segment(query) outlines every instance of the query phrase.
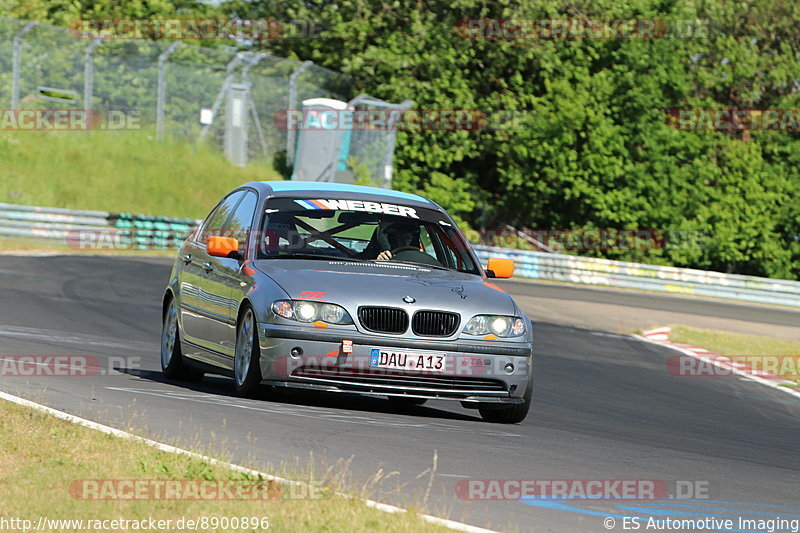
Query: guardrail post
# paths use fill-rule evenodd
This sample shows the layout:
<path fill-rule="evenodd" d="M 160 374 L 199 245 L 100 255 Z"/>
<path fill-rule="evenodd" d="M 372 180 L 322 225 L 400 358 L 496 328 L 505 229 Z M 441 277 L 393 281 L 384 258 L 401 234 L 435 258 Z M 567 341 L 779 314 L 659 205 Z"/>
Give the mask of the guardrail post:
<path fill-rule="evenodd" d="M 159 55 L 158 62 L 157 96 L 156 123 L 156 140 L 163 140 L 164 130 L 164 123 L 166 83 L 165 77 L 166 75 L 166 62 L 169 57 L 177 48 L 182 43 L 178 42 L 173 42 L 163 53 Z"/>
<path fill-rule="evenodd" d="M 21 50 L 21 41 L 24 36 L 38 24 L 38 22 L 30 22 L 22 28 L 22 30 L 15 35 L 12 41 L 12 84 L 11 109 L 17 110 L 19 103 L 19 82 L 20 72 Z"/>

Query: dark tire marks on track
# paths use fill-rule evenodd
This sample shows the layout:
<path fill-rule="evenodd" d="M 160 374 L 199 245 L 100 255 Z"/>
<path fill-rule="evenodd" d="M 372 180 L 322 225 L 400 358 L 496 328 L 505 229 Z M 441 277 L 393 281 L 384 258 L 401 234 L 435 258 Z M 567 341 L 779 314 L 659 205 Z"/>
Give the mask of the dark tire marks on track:
<path fill-rule="evenodd" d="M 112 357 L 129 357 L 131 364 L 116 365 L 117 370 L 83 378 L 25 378 L 0 376 L 0 390 L 33 397 L 53 407 L 103 422 L 127 424 L 135 411 L 137 424 L 150 435 L 188 443 L 198 440 L 214 445 L 223 444 L 234 460 L 257 466 L 308 459 L 327 464 L 352 456 L 352 479 L 364 481 L 380 468 L 400 473 L 373 495 L 397 505 L 417 501 L 428 483 L 413 478 L 428 467 L 435 452 L 440 462 L 430 504 L 433 513 L 447 509 L 451 518 L 486 527 L 527 531 L 603 531 L 602 518 L 511 502 L 468 502 L 455 497 L 454 486 L 461 479 L 628 479 L 709 480 L 714 498 L 732 501 L 796 506 L 796 484 L 800 476 L 796 447 L 800 439 L 800 403 L 789 396 L 737 378 L 677 378 L 666 372 L 665 361 L 674 352 L 624 336 L 538 322 L 534 408 L 525 423 L 509 426 L 481 422 L 476 413 L 447 402 L 433 401 L 421 407 L 404 407 L 384 400 L 332 395 L 274 395 L 265 390 L 258 400 L 234 398 L 230 379 L 208 377 L 198 384 L 165 383 L 159 372 L 160 299 L 171 267 L 171 260 L 103 257 L 18 257 L 0 256 L 0 355 L 86 353 L 107 362 Z M 671 305 L 658 296 L 587 291 L 506 281 L 503 286 L 512 292 L 573 300 L 600 298 L 645 309 Z M 738 319 L 745 313 L 785 326 L 797 314 L 735 306 Z M 691 313 L 728 313 L 729 304 L 681 299 L 680 306 L 692 305 Z M 599 504 L 613 510 L 614 502 Z M 401 493 L 392 490 L 407 482 Z"/>

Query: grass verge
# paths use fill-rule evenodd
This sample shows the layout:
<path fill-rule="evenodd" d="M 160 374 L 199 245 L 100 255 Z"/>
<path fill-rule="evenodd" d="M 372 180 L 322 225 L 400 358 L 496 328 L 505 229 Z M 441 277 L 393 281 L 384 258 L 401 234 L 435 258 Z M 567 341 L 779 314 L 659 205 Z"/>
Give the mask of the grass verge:
<path fill-rule="evenodd" d="M 771 369 L 754 364 L 752 357 L 745 360 L 746 356 L 792 356 L 795 363 L 800 355 L 800 342 L 793 341 L 763 336 L 757 336 L 694 328 L 679 325 L 673 326 L 669 337 L 671 341 L 701 347 L 712 352 L 728 356 L 735 360 L 745 362 L 757 368 L 765 370 Z M 765 358 L 762 362 L 762 366 L 768 362 L 777 363 L 775 373 L 800 384 L 795 364 L 784 364 L 780 361 L 775 361 Z"/>
<path fill-rule="evenodd" d="M 218 151 L 183 141 L 156 142 L 152 130 L 106 132 L 88 132 L 69 131 L 57 132 L 32 132 L 8 131 L 0 132 L 0 201 L 19 204 L 179 217 L 202 218 L 226 192 L 247 181 L 281 179 L 271 166 L 253 163 L 246 168 L 233 167 Z"/>
<path fill-rule="evenodd" d="M 151 250 L 129 249 L 91 248 L 83 249 L 73 246 L 69 246 L 59 239 L 28 239 L 17 237 L 6 237 L 0 236 L 0 253 L 21 253 L 25 252 L 38 253 L 76 254 L 89 255 L 147 256 L 168 257 L 177 258 L 177 250 L 165 250 L 155 249 Z"/>
<path fill-rule="evenodd" d="M 369 508 L 359 499 L 335 495 L 321 485 L 313 498 L 303 497 L 302 491 L 280 487 L 276 498 L 275 485 L 267 487 L 256 478 L 196 458 L 163 452 L 141 443 L 125 440 L 64 421 L 32 409 L 0 401 L 0 491 L 3 495 L 3 508 L 0 514 L 0 529 L 13 524 L 2 524 L 2 520 L 18 519 L 31 520 L 35 528 L 41 516 L 49 520 L 41 531 L 142 530 L 131 522 L 115 525 L 109 522 L 93 529 L 91 520 L 172 520 L 171 525 L 161 531 L 190 530 L 188 526 L 180 527 L 178 520 L 198 520 L 207 516 L 206 527 L 197 527 L 196 531 L 311 531 L 344 532 L 358 531 L 439 532 L 450 530 L 425 522 L 413 513 L 389 514 Z M 188 487 L 201 486 L 200 494 L 214 494 L 206 491 L 209 486 L 218 488 L 229 479 L 260 496 L 256 499 L 179 499 L 169 498 L 108 500 L 109 495 L 135 494 L 120 484 L 122 480 L 139 480 L 139 487 L 155 487 L 153 483 L 140 480 L 178 481 L 182 488 L 179 494 L 188 495 L 193 493 Z M 242 525 L 243 516 L 258 519 L 256 527 L 232 527 L 235 516 Z M 83 520 L 83 524 L 57 523 L 53 520 Z M 99 480 L 100 489 L 85 480 Z M 206 484 L 192 485 L 192 479 Z M 106 495 L 100 500 L 90 498 Z"/>

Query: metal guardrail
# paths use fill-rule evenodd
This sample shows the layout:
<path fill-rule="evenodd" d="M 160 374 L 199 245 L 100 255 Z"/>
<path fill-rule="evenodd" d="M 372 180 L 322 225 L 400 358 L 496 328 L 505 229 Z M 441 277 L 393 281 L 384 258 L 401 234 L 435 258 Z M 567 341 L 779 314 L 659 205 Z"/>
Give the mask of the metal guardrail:
<path fill-rule="evenodd" d="M 58 240 L 63 244 L 78 249 L 101 249 L 105 248 L 124 249 L 174 249 L 180 247 L 184 240 L 199 222 L 193 219 L 158 217 L 117 213 L 28 206 L 0 203 L 0 235 L 4 236 L 28 238 L 44 238 Z"/>
<path fill-rule="evenodd" d="M 475 245 L 476 254 L 484 261 L 491 257 L 509 258 L 515 262 L 515 275 L 529 278 L 638 289 L 677 294 L 714 297 L 742 301 L 800 307 L 800 282 L 699 270 L 583 257 L 563 254 L 518 250 Z"/>
<path fill-rule="evenodd" d="M 714 297 L 749 302 L 775 304 L 800 308 L 800 282 L 698 270 L 583 257 L 555 253 L 539 252 L 475 245 L 474 249 L 481 260 L 485 261 L 490 257 L 511 258 L 515 263 L 515 274 L 520 277 L 655 291 L 667 293 Z M 177 249 L 200 222 L 192 219 L 161 217 L 104 212 L 28 206 L 0 203 L 0 236 L 54 239 L 77 249 L 109 248 L 154 249 Z"/>

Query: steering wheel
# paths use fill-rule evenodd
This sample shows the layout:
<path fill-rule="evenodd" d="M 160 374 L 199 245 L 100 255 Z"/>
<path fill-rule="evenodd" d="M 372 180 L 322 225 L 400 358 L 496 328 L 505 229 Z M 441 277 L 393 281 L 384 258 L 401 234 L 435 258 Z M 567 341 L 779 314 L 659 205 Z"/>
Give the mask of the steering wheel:
<path fill-rule="evenodd" d="M 419 251 L 419 248 L 415 246 L 401 246 L 394 249 L 390 250 L 390 253 L 394 256 L 399 253 L 405 251 Z"/>

